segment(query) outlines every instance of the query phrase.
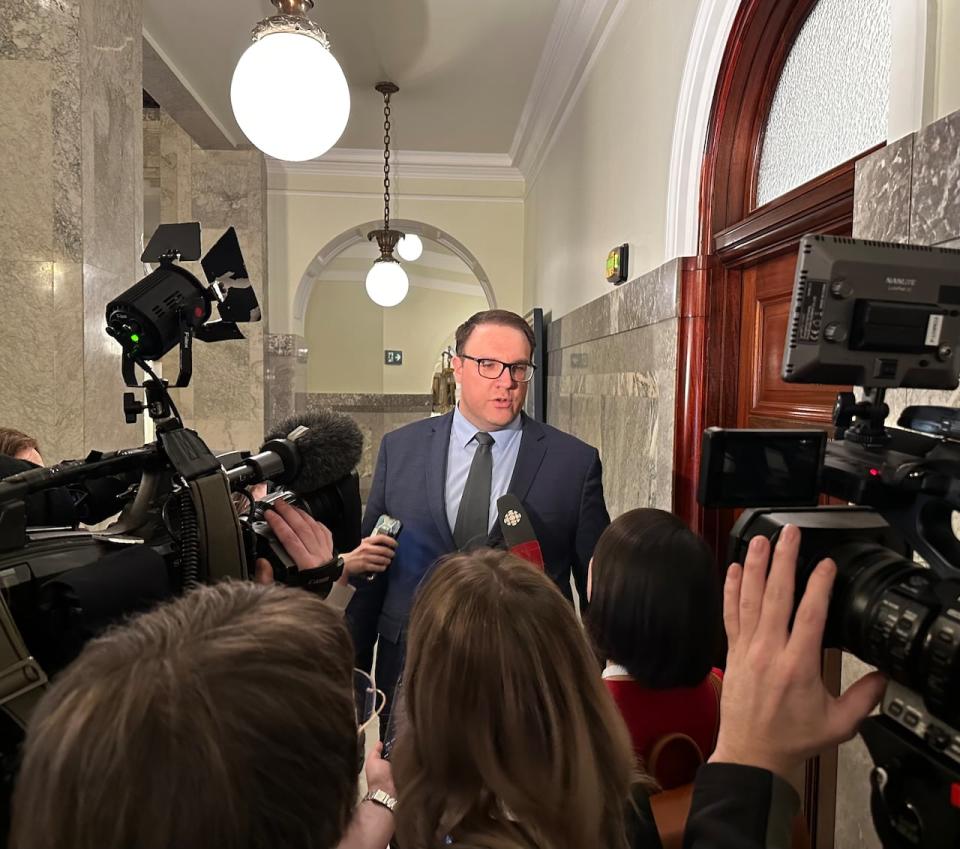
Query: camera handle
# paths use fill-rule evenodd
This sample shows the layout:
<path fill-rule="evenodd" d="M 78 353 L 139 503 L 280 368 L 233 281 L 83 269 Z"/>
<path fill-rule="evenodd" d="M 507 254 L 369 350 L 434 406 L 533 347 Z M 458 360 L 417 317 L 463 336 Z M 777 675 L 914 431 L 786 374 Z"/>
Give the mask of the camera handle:
<path fill-rule="evenodd" d="M 885 428 L 885 421 L 890 412 L 889 407 L 885 402 L 885 388 L 870 388 L 865 390 L 865 399 L 858 402 L 853 392 L 844 392 L 838 393 L 833 412 L 833 422 L 836 429 L 834 439 L 850 441 L 869 449 L 883 448 L 891 440 Z"/>

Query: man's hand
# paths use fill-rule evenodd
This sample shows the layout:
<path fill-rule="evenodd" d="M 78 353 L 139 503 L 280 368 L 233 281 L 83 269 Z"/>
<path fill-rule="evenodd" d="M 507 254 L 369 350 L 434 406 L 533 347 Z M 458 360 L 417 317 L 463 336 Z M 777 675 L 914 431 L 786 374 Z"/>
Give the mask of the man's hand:
<path fill-rule="evenodd" d="M 796 527 L 786 525 L 780 536 L 767 577 L 770 543 L 763 537 L 752 538 L 744 565 L 731 564 L 724 587 L 724 620 L 729 646 L 721 700 L 721 720 L 717 747 L 709 761 L 745 764 L 765 768 L 785 778 L 806 759 L 855 735 L 858 725 L 880 700 L 886 681 L 878 671 L 864 676 L 838 698 L 831 697 L 821 678 L 821 645 L 836 568 L 833 560 L 823 560 L 812 573 L 790 631 L 789 623 L 793 605 L 796 563 L 801 534 Z"/>
<path fill-rule="evenodd" d="M 388 535 L 378 534 L 363 539 L 360 545 L 352 551 L 344 554 L 345 571 L 354 576 L 366 573 L 375 573 L 385 571 L 393 560 L 398 541 Z"/>
<path fill-rule="evenodd" d="M 371 803 L 361 805 L 356 809 L 349 825 L 337 849 L 387 849 L 394 832 L 394 815 L 384 806 Z M 382 744 L 378 742 L 368 755 L 365 762 L 365 772 L 369 791 L 382 790 L 395 799 L 396 791 L 394 786 L 390 764 L 381 758 Z"/>
<path fill-rule="evenodd" d="M 300 571 L 312 569 L 329 562 L 333 557 L 333 543 L 331 531 L 321 523 L 315 520 L 304 511 L 279 499 L 272 509 L 265 511 L 265 520 L 282 546 Z M 267 559 L 259 558 L 256 563 L 255 582 L 263 584 L 273 583 L 273 571 Z"/>

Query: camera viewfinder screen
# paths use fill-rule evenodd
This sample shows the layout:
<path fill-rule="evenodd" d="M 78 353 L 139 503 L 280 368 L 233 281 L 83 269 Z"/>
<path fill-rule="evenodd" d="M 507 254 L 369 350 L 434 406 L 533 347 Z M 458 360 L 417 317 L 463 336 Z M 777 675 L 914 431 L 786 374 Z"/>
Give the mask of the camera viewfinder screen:
<path fill-rule="evenodd" d="M 732 430 L 710 429 L 705 433 L 699 499 L 707 507 L 722 507 L 809 506 L 818 503 L 820 489 L 820 477 L 826 442 L 826 433 L 822 431 Z"/>

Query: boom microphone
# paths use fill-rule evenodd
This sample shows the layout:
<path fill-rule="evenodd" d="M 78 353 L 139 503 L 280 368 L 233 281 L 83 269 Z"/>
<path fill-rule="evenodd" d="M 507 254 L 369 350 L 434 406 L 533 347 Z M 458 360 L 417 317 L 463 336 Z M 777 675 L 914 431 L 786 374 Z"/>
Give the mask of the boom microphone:
<path fill-rule="evenodd" d="M 510 552 L 533 564 L 542 570 L 545 564 L 540 545 L 523 503 L 514 494 L 508 493 L 496 500 L 500 526 L 504 540 L 507 544 Z"/>
<path fill-rule="evenodd" d="M 268 440 L 283 439 L 300 427 L 307 428 L 307 432 L 296 440 L 296 446 L 300 456 L 300 467 L 298 472 L 286 482 L 289 488 L 300 494 L 315 492 L 349 475 L 360 462 L 363 448 L 363 436 L 355 421 L 348 415 L 330 410 L 320 410 L 291 417 L 279 423 L 268 436 Z"/>

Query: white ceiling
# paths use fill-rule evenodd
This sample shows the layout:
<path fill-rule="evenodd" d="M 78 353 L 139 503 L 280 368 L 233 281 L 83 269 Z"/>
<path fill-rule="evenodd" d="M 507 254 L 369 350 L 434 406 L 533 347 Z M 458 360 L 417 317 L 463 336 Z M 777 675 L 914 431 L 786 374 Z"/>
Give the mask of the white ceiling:
<path fill-rule="evenodd" d="M 351 87 L 352 107 L 348 125 L 337 147 L 375 149 L 382 146 L 382 98 L 372 86 L 384 78 L 399 84 L 400 92 L 393 98 L 393 144 L 403 150 L 509 154 L 548 39 L 555 16 L 579 14 L 574 8 L 597 5 L 596 0 L 444 0 L 319 0 L 309 16 L 324 28 Z M 230 110 L 229 87 L 234 66 L 248 43 L 252 25 L 277 10 L 265 0 L 144 0 L 144 34 L 227 136 L 238 145 L 247 143 Z"/>

